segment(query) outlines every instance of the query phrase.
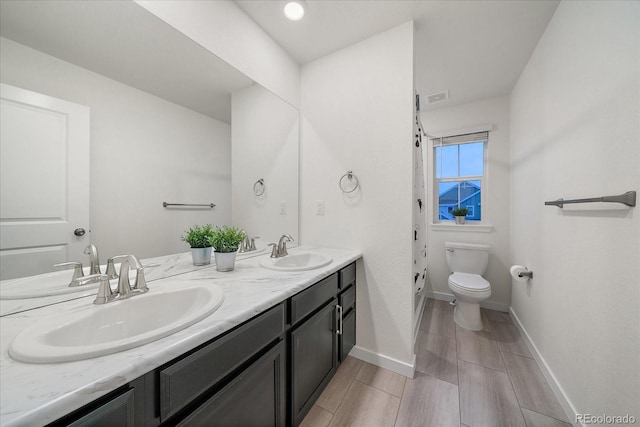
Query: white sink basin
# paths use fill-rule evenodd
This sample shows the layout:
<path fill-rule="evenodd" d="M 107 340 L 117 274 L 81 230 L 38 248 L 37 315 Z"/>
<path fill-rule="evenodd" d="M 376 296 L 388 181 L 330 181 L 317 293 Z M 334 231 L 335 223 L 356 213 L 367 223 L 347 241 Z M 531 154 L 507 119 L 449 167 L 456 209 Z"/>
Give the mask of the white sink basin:
<path fill-rule="evenodd" d="M 326 266 L 332 262 L 332 257 L 321 253 L 306 251 L 288 255 L 280 258 L 271 258 L 269 257 L 261 259 L 260 264 L 262 267 L 273 270 L 282 271 L 300 271 L 316 269 Z"/>
<path fill-rule="evenodd" d="M 9 355 L 16 360 L 29 363 L 48 363 L 81 360 L 106 355 L 139 346 L 167 336 L 187 327 L 205 318 L 219 308 L 225 298 L 221 287 L 209 283 L 181 280 L 174 280 L 170 290 L 158 291 L 151 289 L 148 293 L 123 300 L 100 305 L 92 304 L 42 320 L 26 328 L 15 337 L 9 348 Z"/>

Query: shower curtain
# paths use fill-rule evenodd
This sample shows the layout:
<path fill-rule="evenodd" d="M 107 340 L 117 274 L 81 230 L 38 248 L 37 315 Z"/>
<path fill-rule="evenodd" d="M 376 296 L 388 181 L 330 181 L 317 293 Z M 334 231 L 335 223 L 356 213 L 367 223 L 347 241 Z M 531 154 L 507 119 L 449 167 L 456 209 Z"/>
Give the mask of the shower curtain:
<path fill-rule="evenodd" d="M 413 189 L 414 203 L 413 215 L 414 225 L 414 244 L 413 248 L 414 268 L 414 294 L 419 294 L 424 290 L 426 279 L 427 267 L 426 224 L 426 217 L 425 213 L 426 205 L 425 179 L 422 149 L 422 141 L 423 131 L 419 115 L 420 109 L 419 95 L 416 94 L 414 136 L 414 147 L 413 151 L 414 169 Z"/>

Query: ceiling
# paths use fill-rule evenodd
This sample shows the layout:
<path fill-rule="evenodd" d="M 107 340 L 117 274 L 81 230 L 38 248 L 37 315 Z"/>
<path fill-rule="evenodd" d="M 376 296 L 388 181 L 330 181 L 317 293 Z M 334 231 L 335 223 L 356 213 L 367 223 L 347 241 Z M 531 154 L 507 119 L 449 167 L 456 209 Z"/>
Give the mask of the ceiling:
<path fill-rule="evenodd" d="M 252 80 L 132 1 L 2 1 L 0 3 L 0 35 L 17 42 L 139 89 L 227 123 L 231 121 L 231 92 L 253 84 Z"/>
<path fill-rule="evenodd" d="M 415 26 L 415 78 L 417 91 L 424 96 L 447 89 L 450 100 L 423 106 L 423 109 L 444 107 L 507 94 L 512 90 L 556 8 L 560 0 L 437 1 L 381 0 L 307 0 L 307 13 L 301 21 L 288 21 L 282 13 L 283 0 L 235 0 L 238 5 L 301 65 L 411 20 Z"/>

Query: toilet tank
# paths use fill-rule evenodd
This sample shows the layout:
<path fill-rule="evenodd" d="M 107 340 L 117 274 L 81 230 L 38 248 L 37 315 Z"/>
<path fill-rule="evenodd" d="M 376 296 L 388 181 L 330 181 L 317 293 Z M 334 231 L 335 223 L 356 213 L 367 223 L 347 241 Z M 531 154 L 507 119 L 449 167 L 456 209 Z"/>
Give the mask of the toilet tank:
<path fill-rule="evenodd" d="M 486 270 L 488 264 L 490 247 L 487 245 L 465 243 L 445 242 L 447 264 L 450 272 L 457 272 L 482 275 Z"/>

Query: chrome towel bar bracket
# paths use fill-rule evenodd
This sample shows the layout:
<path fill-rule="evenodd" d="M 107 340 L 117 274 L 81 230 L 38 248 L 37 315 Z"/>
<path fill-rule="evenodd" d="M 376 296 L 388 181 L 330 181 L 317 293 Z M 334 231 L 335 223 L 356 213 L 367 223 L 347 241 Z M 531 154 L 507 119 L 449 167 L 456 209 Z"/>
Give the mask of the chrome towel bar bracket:
<path fill-rule="evenodd" d="M 624 194 L 591 198 L 579 199 L 565 200 L 561 198 L 557 200 L 553 201 L 545 201 L 545 205 L 550 206 L 556 206 L 563 209 L 564 204 L 592 203 L 595 202 L 616 203 L 620 203 L 630 207 L 636 207 L 636 191 L 629 191 Z"/>

